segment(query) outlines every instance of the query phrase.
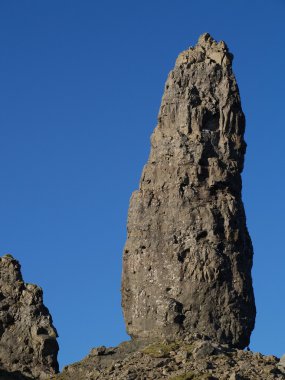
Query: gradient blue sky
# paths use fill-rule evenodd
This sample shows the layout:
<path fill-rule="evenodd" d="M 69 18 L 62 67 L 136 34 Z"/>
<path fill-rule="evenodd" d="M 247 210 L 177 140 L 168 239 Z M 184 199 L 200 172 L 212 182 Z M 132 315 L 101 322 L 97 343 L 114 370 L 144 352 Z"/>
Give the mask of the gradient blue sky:
<path fill-rule="evenodd" d="M 126 234 L 126 222 L 129 197 L 137 187 L 142 168 L 148 157 L 150 135 L 155 125 L 165 80 L 179 52 L 196 43 L 199 35 L 207 31 L 217 40 L 224 39 L 235 56 L 234 68 L 238 81 L 247 122 L 246 138 L 248 147 L 243 178 L 244 187 L 243 194 L 248 220 L 248 225 L 255 251 L 253 275 L 258 314 L 251 344 L 252 350 L 279 355 L 285 353 L 284 302 L 285 279 L 284 228 L 285 203 L 284 199 L 285 129 L 284 120 L 285 0 L 194 1 L 188 0 L 100 1 L 92 0 L 10 0 L 0 2 L 0 176 L 0 242 L 1 254 L 11 253 L 21 262 L 25 280 L 43 286 L 46 304 L 52 313 L 59 335 L 61 366 L 82 358 L 93 347 L 99 345 L 115 345 L 127 338 L 120 306 L 120 283 L 122 252 Z"/>

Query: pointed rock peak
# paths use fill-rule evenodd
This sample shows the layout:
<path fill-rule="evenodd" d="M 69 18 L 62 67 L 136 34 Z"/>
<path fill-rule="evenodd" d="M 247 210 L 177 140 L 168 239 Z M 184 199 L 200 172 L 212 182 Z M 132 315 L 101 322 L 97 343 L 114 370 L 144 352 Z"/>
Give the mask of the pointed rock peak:
<path fill-rule="evenodd" d="M 28 378 L 35 378 L 40 380 L 49 378 L 58 371 L 57 352 L 58 354 L 58 345 L 56 340 L 57 334 L 52 322 L 52 318 L 48 310 L 43 303 L 43 296 L 42 289 L 36 285 L 24 283 L 21 272 L 21 267 L 18 261 L 12 255 L 8 254 L 0 257 L 0 371 L 6 371 L 8 373 L 18 373 Z"/>
<path fill-rule="evenodd" d="M 223 50 L 228 52 L 228 48 L 225 42 L 223 41 L 218 42 L 208 33 L 204 33 L 199 37 L 197 45 L 198 45 L 206 49 L 210 49 Z"/>
<path fill-rule="evenodd" d="M 255 318 L 255 307 L 251 276 L 253 250 L 247 229 L 244 209 L 241 197 L 241 175 L 246 147 L 244 139 L 245 122 L 237 84 L 231 68 L 231 56 L 224 42 L 217 42 L 207 33 L 200 37 L 197 45 L 181 53 L 167 80 L 158 118 L 158 124 L 152 135 L 150 157 L 143 170 L 139 189 L 133 193 L 130 203 L 128 218 L 128 235 L 124 253 L 122 284 L 122 302 L 127 330 L 133 338 L 185 339 L 196 334 L 208 337 L 219 342 L 242 348 L 248 345 Z"/>
<path fill-rule="evenodd" d="M 13 283 L 13 281 L 23 281 L 21 273 L 21 266 L 19 262 L 10 254 L 6 254 L 1 257 L 0 258 L 0 281 L 4 281 L 7 283 Z"/>
<path fill-rule="evenodd" d="M 198 40 L 198 44 L 202 46 L 207 46 L 212 44 L 214 40 L 212 36 L 208 33 L 205 33 L 201 35 Z"/>
<path fill-rule="evenodd" d="M 183 65 L 187 67 L 192 64 L 202 62 L 220 65 L 226 67 L 231 66 L 232 61 L 233 57 L 224 41 L 217 42 L 213 39 L 209 33 L 203 33 L 199 38 L 197 43 L 194 47 L 190 47 L 186 50 L 179 54 L 176 63 L 177 66 Z"/>

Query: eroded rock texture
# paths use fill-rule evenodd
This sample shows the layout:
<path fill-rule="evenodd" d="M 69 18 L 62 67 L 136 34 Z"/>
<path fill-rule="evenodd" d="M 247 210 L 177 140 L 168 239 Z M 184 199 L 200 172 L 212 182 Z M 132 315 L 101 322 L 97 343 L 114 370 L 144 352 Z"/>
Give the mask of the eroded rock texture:
<path fill-rule="evenodd" d="M 65 367 L 62 373 L 51 378 L 55 380 L 285 380 L 285 370 L 282 364 L 282 358 L 280 362 L 275 356 L 265 356 L 259 353 L 233 348 L 206 340 L 195 339 L 191 341 L 175 342 L 156 342 L 149 344 L 144 340 L 135 339 L 130 341 L 121 343 L 118 347 L 101 347 L 95 348 L 81 361 Z"/>
<path fill-rule="evenodd" d="M 241 175 L 246 147 L 244 140 L 245 117 L 242 111 L 238 88 L 232 69 L 232 56 L 224 42 L 218 43 L 205 33 L 196 46 L 181 53 L 168 77 L 156 127 L 152 136 L 150 157 L 142 173 L 139 190 L 134 192 L 131 198 L 128 217 L 128 235 L 123 258 L 122 303 L 128 333 L 133 337 L 156 337 L 177 338 L 199 333 L 219 342 L 242 348 L 248 345 L 255 318 L 255 307 L 251 275 L 253 249 L 247 229 L 244 209 L 241 197 Z"/>
<path fill-rule="evenodd" d="M 46 379 L 58 372 L 57 354 L 58 350 L 58 345 L 56 339 L 57 333 L 52 323 L 52 319 L 47 308 L 43 304 L 43 296 L 41 288 L 35 285 L 24 283 L 22 278 L 20 264 L 11 255 L 5 255 L 0 260 L 0 372 L 6 373 L 5 376 L 18 379 Z"/>

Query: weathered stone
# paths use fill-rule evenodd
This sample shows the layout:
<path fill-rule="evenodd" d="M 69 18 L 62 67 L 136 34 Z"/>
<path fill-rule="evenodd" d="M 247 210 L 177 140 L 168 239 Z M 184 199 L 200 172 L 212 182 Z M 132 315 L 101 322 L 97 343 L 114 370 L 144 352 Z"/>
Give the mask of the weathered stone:
<path fill-rule="evenodd" d="M 196 346 L 193 351 L 193 357 L 196 359 L 204 358 L 206 357 L 214 354 L 216 350 L 215 349 L 212 344 L 208 341 L 202 341 L 200 344 L 196 345 Z"/>
<path fill-rule="evenodd" d="M 95 356 L 97 356 L 104 355 L 106 352 L 106 347 L 104 346 L 99 346 L 99 347 L 92 349 L 91 354 Z"/>
<path fill-rule="evenodd" d="M 255 307 L 251 275 L 253 249 L 247 229 L 244 209 L 241 197 L 241 176 L 246 148 L 244 140 L 245 119 L 241 106 L 238 88 L 232 69 L 232 56 L 224 42 L 216 42 L 207 34 L 203 34 L 196 46 L 181 53 L 168 77 L 158 118 L 158 124 L 152 136 L 150 157 L 142 173 L 139 190 L 134 192 L 131 198 L 128 217 L 128 236 L 124 251 L 122 287 L 122 303 L 128 333 L 135 338 L 184 338 L 195 333 L 207 336 L 214 340 L 241 348 L 248 346 L 255 319 Z"/>
<path fill-rule="evenodd" d="M 5 255 L 0 260 L 0 370 L 4 373 L 7 378 L 24 379 L 36 378 L 37 379 L 46 379 L 58 372 L 57 354 L 58 350 L 58 345 L 56 339 L 57 333 L 52 323 L 52 319 L 47 308 L 43 304 L 43 296 L 41 288 L 35 285 L 24 283 L 22 277 L 19 263 L 11 255 Z"/>
<path fill-rule="evenodd" d="M 159 380 L 163 379 L 168 380 L 227 380 L 231 379 L 242 380 L 272 380 L 285 379 L 285 375 L 282 375 L 277 368 L 278 359 L 275 360 L 275 364 L 269 363 L 263 355 L 257 357 L 253 352 L 240 350 L 215 343 L 215 348 L 218 354 L 207 354 L 200 357 L 194 357 L 195 350 L 199 347 L 206 347 L 210 341 L 197 340 L 189 341 L 189 343 L 181 342 L 154 342 L 150 345 L 146 341 L 137 339 L 122 344 L 117 347 L 105 348 L 111 354 L 107 354 L 94 356 L 94 348 L 89 355 L 81 361 L 73 364 L 65 368 L 62 373 L 51 378 L 57 380 L 125 380 L 130 376 L 137 380 Z"/>
<path fill-rule="evenodd" d="M 280 359 L 279 364 L 278 362 L 278 367 L 280 371 L 284 374 L 285 374 L 285 353 Z"/>
<path fill-rule="evenodd" d="M 285 354 L 281 356 L 283 357 L 280 358 L 280 364 L 283 364 L 285 368 Z"/>

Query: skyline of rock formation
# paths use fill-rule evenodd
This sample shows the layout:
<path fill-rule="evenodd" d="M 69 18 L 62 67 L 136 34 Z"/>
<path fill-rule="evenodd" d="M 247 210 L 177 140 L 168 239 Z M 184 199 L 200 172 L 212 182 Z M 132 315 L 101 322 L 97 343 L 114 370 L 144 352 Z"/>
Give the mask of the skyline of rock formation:
<path fill-rule="evenodd" d="M 4 255 L 0 260 L 0 376 L 10 373 L 15 375 L 16 380 L 20 375 L 19 379 L 28 379 L 35 378 L 39 380 L 43 380 L 49 378 L 58 372 L 57 354 L 59 349 L 57 341 L 57 332 L 53 324 L 52 318 L 48 310 L 43 303 L 43 293 L 41 288 L 36 285 L 25 283 L 22 276 L 20 263 L 10 255 Z"/>

